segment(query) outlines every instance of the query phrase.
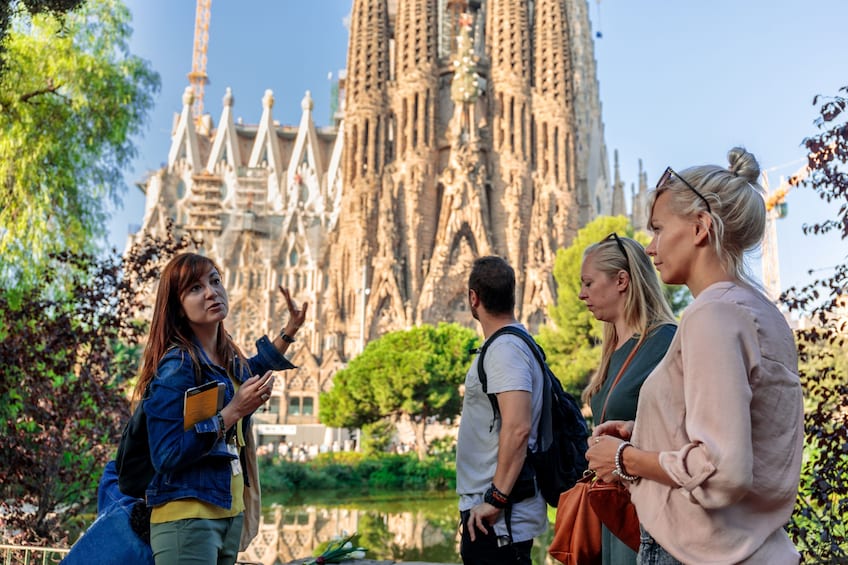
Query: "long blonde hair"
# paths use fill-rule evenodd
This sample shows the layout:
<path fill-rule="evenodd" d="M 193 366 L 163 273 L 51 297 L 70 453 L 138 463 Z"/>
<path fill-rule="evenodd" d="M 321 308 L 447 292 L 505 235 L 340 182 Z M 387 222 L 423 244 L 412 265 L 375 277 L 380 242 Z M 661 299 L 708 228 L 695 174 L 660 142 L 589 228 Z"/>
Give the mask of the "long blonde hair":
<path fill-rule="evenodd" d="M 593 259 L 595 268 L 609 277 L 615 277 L 622 270 L 629 274 L 630 280 L 625 294 L 624 311 L 625 324 L 637 329 L 642 339 L 657 326 L 676 323 L 674 316 L 663 294 L 655 269 L 643 246 L 635 240 L 625 237 L 615 236 L 589 246 L 584 252 L 583 261 Z M 587 403 L 602 387 L 606 379 L 611 357 L 621 336 L 617 336 L 615 324 L 603 321 L 603 335 L 601 363 L 581 395 L 581 399 Z"/>

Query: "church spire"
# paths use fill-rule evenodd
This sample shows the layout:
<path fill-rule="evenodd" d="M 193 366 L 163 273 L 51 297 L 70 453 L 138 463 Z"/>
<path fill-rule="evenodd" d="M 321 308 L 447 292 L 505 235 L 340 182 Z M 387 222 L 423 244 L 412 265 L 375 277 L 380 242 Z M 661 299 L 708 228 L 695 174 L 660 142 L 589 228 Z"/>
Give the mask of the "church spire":
<path fill-rule="evenodd" d="M 620 172 L 618 151 L 617 148 L 614 152 L 614 179 L 612 200 L 611 215 L 615 216 L 622 215 L 626 216 L 627 215 L 625 203 L 624 188 L 624 184 L 621 179 Z"/>
<path fill-rule="evenodd" d="M 493 178 L 491 204 L 491 224 L 503 227 L 493 234 L 495 247 L 501 250 L 512 265 L 524 265 L 527 257 L 528 235 L 533 196 L 530 164 L 531 146 L 531 34 L 528 2 L 524 0 L 491 0 L 487 5 L 487 51 L 490 69 L 492 164 Z M 523 293 L 523 272 L 517 279 L 516 291 L 519 296 Z"/>
<path fill-rule="evenodd" d="M 349 355 L 354 353 L 354 344 L 365 342 L 363 337 L 366 303 L 362 298 L 369 285 L 373 270 L 370 264 L 378 248 L 377 242 L 378 208 L 389 141 L 387 86 L 390 78 L 389 58 L 390 44 L 389 14 L 387 0 L 355 0 L 352 7 L 344 121 L 344 139 L 343 190 L 339 215 L 338 231 L 333 235 L 330 269 L 341 276 L 330 279 L 327 291 L 327 332 L 330 342 Z M 362 280 L 364 287 L 350 283 Z"/>
<path fill-rule="evenodd" d="M 572 73 L 569 24 L 563 0 L 538 0 L 535 5 L 534 21 L 545 23 L 534 28 L 533 49 L 534 72 L 532 137 L 535 145 L 532 156 L 535 173 L 557 190 L 558 212 L 552 220 L 551 243 L 554 249 L 568 245 L 578 229 L 578 220 L 574 140 L 575 116 L 572 95 Z"/>
<path fill-rule="evenodd" d="M 397 116 L 398 136 L 398 155 L 403 156 L 420 153 L 420 146 L 433 147 L 435 140 L 435 109 L 438 84 L 438 65 L 436 13 L 437 9 L 436 0 L 406 0 L 399 3 L 396 30 L 397 59 L 396 64 L 396 73 L 398 88 L 393 104 Z"/>
<path fill-rule="evenodd" d="M 394 75 L 396 87 L 392 96 L 390 122 L 396 134 L 396 139 L 393 143 L 398 158 L 405 166 L 391 170 L 391 196 L 385 195 L 380 205 L 392 205 L 394 214 L 381 214 L 380 221 L 391 221 L 395 239 L 393 253 L 384 259 L 381 266 L 375 263 L 375 275 L 388 279 L 392 277 L 384 271 L 392 268 L 405 299 L 416 303 L 433 249 L 435 233 L 433 222 L 421 221 L 421 217 L 435 218 L 438 213 L 438 196 L 435 184 L 433 162 L 437 160 L 436 146 L 437 132 L 437 104 L 439 89 L 438 34 L 438 0 L 405 0 L 398 3 L 395 30 L 396 51 Z M 384 317 L 388 314 L 376 313 Z"/>
<path fill-rule="evenodd" d="M 527 245 L 524 292 L 521 302 L 521 320 L 531 328 L 537 328 L 546 317 L 547 308 L 556 294 L 552 270 L 557 249 L 569 245 L 579 226 L 574 149 L 575 116 L 571 92 L 571 57 L 569 27 L 564 0 L 537 0 L 534 5 L 532 43 L 533 81 L 530 161 L 533 169 L 534 193 Z"/>
<path fill-rule="evenodd" d="M 389 29 L 388 10 L 386 0 L 355 0 L 352 12 L 346 88 L 345 119 L 347 123 L 345 145 L 347 160 L 345 168 L 345 185 L 349 186 L 360 177 L 378 174 L 385 164 L 381 149 L 385 144 L 386 85 L 389 79 Z"/>

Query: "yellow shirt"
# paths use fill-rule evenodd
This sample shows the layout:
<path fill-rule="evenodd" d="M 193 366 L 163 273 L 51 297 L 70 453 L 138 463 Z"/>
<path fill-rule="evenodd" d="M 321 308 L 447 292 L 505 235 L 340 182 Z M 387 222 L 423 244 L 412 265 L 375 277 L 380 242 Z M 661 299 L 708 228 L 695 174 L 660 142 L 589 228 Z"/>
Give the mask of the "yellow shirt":
<path fill-rule="evenodd" d="M 231 477 L 231 486 L 232 504 L 230 510 L 213 504 L 193 498 L 180 499 L 168 502 L 152 509 L 150 523 L 162 523 L 192 518 L 215 519 L 234 517 L 243 512 L 245 508 L 244 501 L 244 473 L 239 460 L 233 460 L 238 462 L 239 472 Z M 239 452 L 244 448 L 245 442 L 243 433 L 242 420 L 238 420 L 236 427 L 236 433 L 233 440 Z"/>

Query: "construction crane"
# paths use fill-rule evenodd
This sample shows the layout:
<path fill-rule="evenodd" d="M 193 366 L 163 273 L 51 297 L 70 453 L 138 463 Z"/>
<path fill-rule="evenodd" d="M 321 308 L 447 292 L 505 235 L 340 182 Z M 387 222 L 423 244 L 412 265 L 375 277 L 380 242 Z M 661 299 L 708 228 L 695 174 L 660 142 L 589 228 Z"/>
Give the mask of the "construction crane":
<path fill-rule="evenodd" d="M 211 11 L 211 0 L 197 0 L 192 64 L 192 70 L 187 75 L 194 92 L 194 98 L 192 110 L 195 121 L 200 120 L 203 110 L 204 87 L 208 82 L 208 76 L 206 72 L 208 40 Z"/>
<path fill-rule="evenodd" d="M 817 162 L 832 159 L 836 144 L 832 143 L 825 148 L 818 152 L 809 154 L 808 158 L 802 160 L 807 162 L 798 169 L 787 179 L 781 178 L 780 184 L 774 191 L 770 191 L 766 171 L 762 172 L 763 180 L 763 186 L 766 191 L 766 210 L 770 213 L 773 209 L 777 209 L 778 218 L 782 218 L 786 216 L 786 206 L 785 199 L 789 191 L 793 188 L 797 186 L 807 178 L 811 171 L 808 163 L 811 159 Z M 772 170 L 783 167 L 772 167 Z"/>
<path fill-rule="evenodd" d="M 790 190 L 796 186 L 809 175 L 809 167 L 805 165 L 799 169 L 787 180 L 782 177 L 779 185 L 773 192 L 769 186 L 767 171 L 762 171 L 762 184 L 766 194 L 765 202 L 767 214 L 764 238 L 762 244 L 762 256 L 763 284 L 767 294 L 773 301 L 777 301 L 781 292 L 776 221 L 787 216 L 787 204 L 785 200 Z"/>
<path fill-rule="evenodd" d="M 766 209 L 768 213 L 776 209 L 778 217 L 782 218 L 786 216 L 787 211 L 785 199 L 789 191 L 798 185 L 808 176 L 810 171 L 808 166 L 804 165 L 787 179 L 781 178 L 780 184 L 774 191 L 770 191 L 767 176 L 765 171 L 763 171 L 764 187 L 767 193 L 766 204 Z"/>
<path fill-rule="evenodd" d="M 819 152 L 811 154 L 805 159 L 806 163 L 798 169 L 787 179 L 782 177 L 779 185 L 774 191 L 770 190 L 766 171 L 762 172 L 763 180 L 762 184 L 766 193 L 765 203 L 767 212 L 765 233 L 762 248 L 763 283 L 768 296 L 776 301 L 780 294 L 778 247 L 776 221 L 787 216 L 787 209 L 786 196 L 793 188 L 798 186 L 810 175 L 811 171 L 809 161 L 820 162 L 832 158 L 835 147 L 835 142 Z M 785 165 L 772 168 L 771 170 L 783 168 Z"/>

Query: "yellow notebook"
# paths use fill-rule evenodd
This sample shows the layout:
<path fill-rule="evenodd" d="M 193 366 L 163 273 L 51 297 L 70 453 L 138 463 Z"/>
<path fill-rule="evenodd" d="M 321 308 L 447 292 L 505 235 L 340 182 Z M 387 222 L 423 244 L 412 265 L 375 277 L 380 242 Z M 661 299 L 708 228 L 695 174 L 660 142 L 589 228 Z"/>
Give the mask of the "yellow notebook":
<path fill-rule="evenodd" d="M 184 399 L 184 429 L 187 430 L 197 423 L 212 417 L 223 408 L 225 384 L 217 381 L 211 381 L 199 386 L 188 389 L 185 394 Z"/>

